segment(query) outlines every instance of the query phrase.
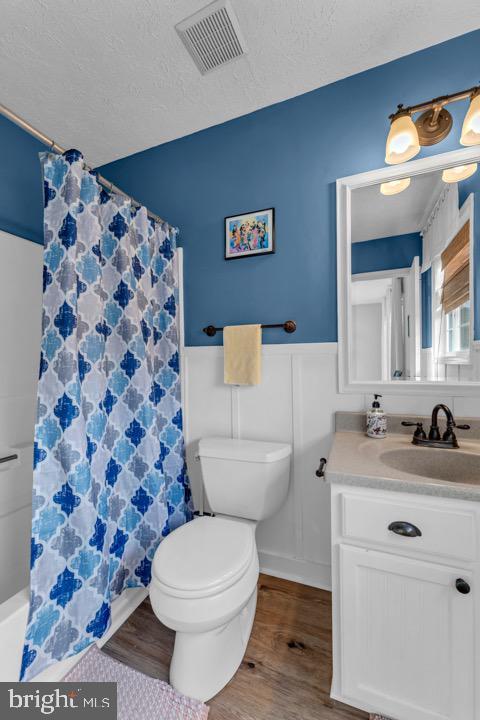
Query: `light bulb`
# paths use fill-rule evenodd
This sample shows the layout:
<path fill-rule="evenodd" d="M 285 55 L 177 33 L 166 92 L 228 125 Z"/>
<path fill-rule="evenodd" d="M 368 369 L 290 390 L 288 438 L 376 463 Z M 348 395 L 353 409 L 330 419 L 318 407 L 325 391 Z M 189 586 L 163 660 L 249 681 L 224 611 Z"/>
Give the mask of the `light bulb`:
<path fill-rule="evenodd" d="M 408 178 L 409 177 L 380 184 L 380 191 L 383 195 L 388 196 L 395 195 L 403 191 L 409 187 L 412 179 Z"/>
<path fill-rule="evenodd" d="M 460 143 L 465 146 L 472 146 L 480 143 L 480 92 L 477 92 L 472 98 L 466 115 L 463 123 Z"/>
<path fill-rule="evenodd" d="M 465 179 L 469 177 L 475 173 L 477 169 L 477 162 L 472 164 L 464 165 L 457 166 L 450 168 L 444 170 L 442 174 L 442 180 L 447 183 L 454 183 Z"/>
<path fill-rule="evenodd" d="M 404 162 L 412 158 L 419 152 L 420 148 L 418 133 L 414 123 L 408 114 L 397 116 L 392 122 L 386 144 L 386 151 L 385 162 L 388 164 L 396 164 Z"/>

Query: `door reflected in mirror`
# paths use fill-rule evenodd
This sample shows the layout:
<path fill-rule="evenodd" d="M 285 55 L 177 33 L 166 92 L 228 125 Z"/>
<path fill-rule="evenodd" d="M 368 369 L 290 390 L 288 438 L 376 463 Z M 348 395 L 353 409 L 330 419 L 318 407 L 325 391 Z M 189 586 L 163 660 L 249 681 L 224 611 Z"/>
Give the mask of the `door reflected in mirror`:
<path fill-rule="evenodd" d="M 417 378 L 420 372 L 419 333 L 420 329 L 419 320 L 419 260 L 417 255 L 412 262 L 412 266 L 404 271 L 389 271 L 374 273 L 375 277 L 369 278 L 367 273 L 352 276 L 352 321 L 353 381 L 397 380 Z"/>

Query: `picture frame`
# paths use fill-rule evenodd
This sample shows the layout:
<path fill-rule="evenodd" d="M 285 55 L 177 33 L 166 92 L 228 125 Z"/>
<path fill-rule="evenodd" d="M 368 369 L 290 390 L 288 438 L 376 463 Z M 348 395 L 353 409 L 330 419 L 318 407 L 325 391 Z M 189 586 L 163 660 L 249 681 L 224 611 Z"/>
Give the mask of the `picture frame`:
<path fill-rule="evenodd" d="M 253 211 L 225 217 L 225 260 L 230 260 L 275 253 L 275 211 L 273 207 L 265 209 Z"/>

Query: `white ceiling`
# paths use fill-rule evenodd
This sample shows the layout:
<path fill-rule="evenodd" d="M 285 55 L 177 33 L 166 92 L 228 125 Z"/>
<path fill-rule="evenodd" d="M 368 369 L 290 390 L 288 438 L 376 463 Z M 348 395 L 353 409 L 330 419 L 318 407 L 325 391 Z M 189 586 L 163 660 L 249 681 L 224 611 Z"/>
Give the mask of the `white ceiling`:
<path fill-rule="evenodd" d="M 352 276 L 351 295 L 351 301 L 353 305 L 379 303 L 386 297 L 388 291 L 392 286 L 392 278 L 386 278 L 374 279 L 363 281 L 355 281 L 355 276 Z"/>
<path fill-rule="evenodd" d="M 64 146 L 80 148 L 90 163 L 96 166 L 255 110 L 480 27 L 480 3 L 476 0 L 399 0 L 232 0 L 249 48 L 248 56 L 202 77 L 173 29 L 176 23 L 207 4 L 208 0 L 2 0 L 0 33 L 1 101 Z"/>
<path fill-rule="evenodd" d="M 412 177 L 410 186 L 401 193 L 391 196 L 385 196 L 380 193 L 380 184 L 357 189 L 352 192 L 352 242 L 360 242 L 378 238 L 391 237 L 422 230 L 444 185 L 441 179 L 441 172 L 433 172 Z"/>

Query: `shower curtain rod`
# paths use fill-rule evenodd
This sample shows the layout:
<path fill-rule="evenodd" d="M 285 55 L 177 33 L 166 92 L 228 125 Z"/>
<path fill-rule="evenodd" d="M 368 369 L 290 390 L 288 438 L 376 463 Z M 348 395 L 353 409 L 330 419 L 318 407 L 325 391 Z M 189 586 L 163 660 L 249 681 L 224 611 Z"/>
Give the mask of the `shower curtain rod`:
<path fill-rule="evenodd" d="M 62 154 L 67 151 L 59 145 L 53 140 L 38 130 L 25 120 L 2 104 L 0 104 L 0 113 L 37 139 L 46 145 L 53 151 L 59 154 Z M 139 202 L 130 195 L 126 193 L 117 186 L 99 174 L 96 174 L 98 182 L 110 191 L 130 199 L 133 205 L 142 206 L 142 203 Z M 147 215 L 161 224 L 167 222 L 159 216 L 147 209 Z M 94 169 L 84 162 L 85 169 L 90 171 Z"/>

